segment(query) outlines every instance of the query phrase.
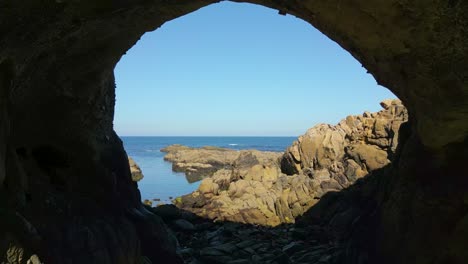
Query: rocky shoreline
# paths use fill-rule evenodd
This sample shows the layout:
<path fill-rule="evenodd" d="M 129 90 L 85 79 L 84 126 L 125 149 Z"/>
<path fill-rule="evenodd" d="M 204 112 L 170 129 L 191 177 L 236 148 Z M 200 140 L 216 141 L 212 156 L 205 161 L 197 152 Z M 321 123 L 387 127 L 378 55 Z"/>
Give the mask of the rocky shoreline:
<path fill-rule="evenodd" d="M 296 218 L 302 215 L 318 201 L 326 192 L 342 190 L 368 174 L 387 165 L 394 154 L 398 143 L 398 130 L 401 124 L 408 120 L 408 112 L 399 100 L 386 100 L 381 103 L 383 110 L 375 113 L 366 112 L 361 115 L 348 116 L 336 125 L 319 124 L 310 129 L 296 141 L 283 153 L 248 150 L 238 151 L 214 147 L 192 148 L 179 145 L 173 145 L 161 150 L 167 153 L 164 160 L 172 162 L 174 171 L 181 171 L 198 178 L 204 178 L 196 191 L 175 199 L 174 204 L 181 209 L 192 212 L 198 216 L 216 221 L 225 221 L 266 226 L 277 226 L 281 224 L 294 223 Z"/>
<path fill-rule="evenodd" d="M 282 153 L 251 150 L 235 150 L 213 147 L 192 148 L 180 145 L 172 145 L 160 151 L 166 152 L 165 160 L 173 163 L 173 170 L 191 175 L 194 180 L 203 179 L 196 191 L 174 199 L 173 203 L 152 207 L 145 201 L 146 209 L 160 217 L 178 242 L 177 250 L 184 263 L 236 264 L 265 263 L 271 264 L 342 263 L 348 261 L 343 257 L 349 254 L 351 244 L 361 242 L 348 239 L 339 239 L 345 234 L 349 223 L 359 222 L 359 215 L 363 202 L 369 200 L 366 195 L 357 195 L 364 181 L 376 181 L 384 171 L 395 152 L 398 141 L 398 129 L 408 118 L 407 112 L 399 100 L 388 100 L 381 103 L 382 111 L 347 117 L 334 126 L 321 124 L 310 129 Z M 335 199 L 337 194 L 347 197 L 335 207 L 327 208 L 328 204 Z M 344 221 L 328 219 L 336 211 Z M 132 174 L 139 167 L 135 164 Z"/>

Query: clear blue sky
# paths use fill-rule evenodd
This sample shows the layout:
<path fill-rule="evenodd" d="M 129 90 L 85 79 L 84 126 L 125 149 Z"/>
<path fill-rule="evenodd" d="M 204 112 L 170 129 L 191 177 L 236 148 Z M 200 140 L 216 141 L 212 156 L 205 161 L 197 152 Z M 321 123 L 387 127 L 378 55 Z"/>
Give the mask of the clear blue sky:
<path fill-rule="evenodd" d="M 373 111 L 380 110 L 379 102 L 384 99 L 396 97 L 387 89 L 377 85 L 375 80 L 350 54 L 306 22 L 290 15 L 284 16 L 278 15 L 278 11 L 255 5 L 221 2 L 168 22 L 154 32 L 146 33 L 137 44 L 124 55 L 115 69 L 117 90 L 114 125 L 118 135 L 193 136 L 249 136 L 298 136 L 317 123 L 336 123 L 349 114 L 359 114 L 366 110 Z"/>

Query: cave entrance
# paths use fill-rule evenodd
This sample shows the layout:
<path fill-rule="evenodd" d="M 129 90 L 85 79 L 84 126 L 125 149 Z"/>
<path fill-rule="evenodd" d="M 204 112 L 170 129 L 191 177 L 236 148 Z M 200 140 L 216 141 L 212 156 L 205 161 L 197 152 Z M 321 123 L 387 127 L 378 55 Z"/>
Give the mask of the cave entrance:
<path fill-rule="evenodd" d="M 179 168 L 186 176 L 173 172 L 171 164 L 163 161 L 163 155 L 159 150 L 173 144 L 181 144 L 193 147 L 214 146 L 238 150 L 253 149 L 282 152 L 311 127 L 319 123 L 337 124 L 340 120 L 351 114 L 361 114 L 365 111 L 380 111 L 379 101 L 396 96 L 384 88 L 379 86 L 373 78 L 350 54 L 309 24 L 291 15 L 279 15 L 278 11 L 258 5 L 224 2 L 211 5 L 169 22 L 153 32 L 146 33 L 137 44 L 125 54 L 115 68 L 116 84 L 115 130 L 122 138 L 128 153 L 143 170 L 145 177 L 139 183 L 142 199 L 153 201 L 153 205 L 170 202 L 177 197 L 198 189 L 200 177 L 187 169 Z"/>
<path fill-rule="evenodd" d="M 169 257 L 168 263 L 181 263 L 176 255 L 176 244 L 164 227 L 141 204 L 140 194 L 131 179 L 127 159 L 121 141 L 115 133 L 113 123 L 115 96 L 114 68 L 121 57 L 146 32 L 154 30 L 166 22 L 216 2 L 215 0 L 179 1 L 121 1 L 53 1 L 29 2 L 11 1 L 1 5 L 0 28 L 2 34 L 0 62 L 3 79 L 1 83 L 3 113 L 1 123 L 1 166 L 5 171 L 2 181 L 2 220 L 2 259 L 13 263 L 36 262 L 57 263 L 144 263 L 157 262 Z M 432 1 L 429 5 L 423 1 L 313 1 L 248 0 L 304 19 L 346 49 L 371 72 L 378 82 L 392 90 L 408 107 L 411 117 L 410 125 L 403 131 L 405 135 L 397 166 L 392 166 L 380 180 L 363 182 L 354 191 L 338 193 L 325 203 L 321 198 L 322 208 L 334 208 L 321 215 L 322 226 L 327 228 L 335 242 L 346 242 L 340 254 L 345 261 L 334 263 L 466 263 L 466 182 L 468 94 L 466 88 L 467 66 L 466 1 Z M 297 234 L 315 239 L 315 229 Z"/>

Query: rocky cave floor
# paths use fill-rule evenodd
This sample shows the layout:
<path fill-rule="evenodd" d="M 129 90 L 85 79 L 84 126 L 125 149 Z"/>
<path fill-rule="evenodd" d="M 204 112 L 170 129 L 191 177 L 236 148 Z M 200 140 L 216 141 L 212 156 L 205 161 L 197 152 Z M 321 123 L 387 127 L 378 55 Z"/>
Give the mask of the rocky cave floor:
<path fill-rule="evenodd" d="M 274 228 L 230 222 L 214 222 L 208 219 L 201 218 L 187 211 L 181 210 L 173 205 L 163 205 L 153 208 L 147 207 L 161 217 L 177 238 L 180 248 L 179 252 L 185 263 L 196 264 L 206 263 L 222 264 L 278 263 L 276 264 L 295 263 L 336 263 L 339 250 L 339 246 L 330 242 L 324 229 L 315 225 L 302 226 L 295 224 L 285 224 Z"/>

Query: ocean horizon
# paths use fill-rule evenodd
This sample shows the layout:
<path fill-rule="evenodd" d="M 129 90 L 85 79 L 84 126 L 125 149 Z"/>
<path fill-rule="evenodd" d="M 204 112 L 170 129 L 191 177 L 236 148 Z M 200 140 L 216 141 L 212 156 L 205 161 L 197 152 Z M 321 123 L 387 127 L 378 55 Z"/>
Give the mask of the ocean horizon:
<path fill-rule="evenodd" d="M 149 200 L 159 199 L 161 201 L 154 201 L 155 204 L 160 203 L 170 203 L 172 198 L 190 193 L 198 188 L 200 182 L 189 183 L 184 173 L 177 173 L 172 171 L 172 163 L 163 160 L 165 154 L 159 150 L 173 144 L 179 144 L 194 147 L 212 146 L 228 148 L 236 150 L 255 149 L 261 151 L 270 151 L 283 152 L 298 137 L 288 136 L 187 136 L 121 136 L 127 154 L 134 159 L 141 169 L 144 177 L 138 184 L 142 200 L 148 199 Z"/>

